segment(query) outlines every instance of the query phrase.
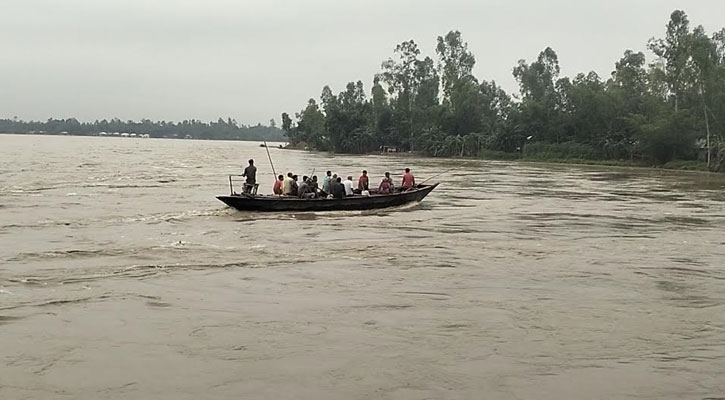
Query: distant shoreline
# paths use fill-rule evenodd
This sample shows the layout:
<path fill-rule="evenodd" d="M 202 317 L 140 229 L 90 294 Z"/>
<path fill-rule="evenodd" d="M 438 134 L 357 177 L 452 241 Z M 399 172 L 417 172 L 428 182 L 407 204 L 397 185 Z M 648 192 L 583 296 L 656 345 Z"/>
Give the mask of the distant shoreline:
<path fill-rule="evenodd" d="M 28 136 L 47 137 L 51 136 L 56 137 L 97 137 L 110 138 L 133 139 L 164 139 L 187 140 L 203 140 L 207 141 L 211 140 L 228 141 L 261 142 L 266 141 L 270 143 L 288 143 L 285 141 L 280 141 L 276 139 L 256 139 L 234 138 L 206 138 L 198 137 L 160 136 L 154 136 L 142 134 L 130 133 L 124 136 L 122 133 L 116 134 L 108 134 L 102 135 L 99 133 L 94 134 L 74 133 L 51 133 L 29 132 L 25 133 L 15 132 L 0 132 L 0 135 L 13 135 Z"/>

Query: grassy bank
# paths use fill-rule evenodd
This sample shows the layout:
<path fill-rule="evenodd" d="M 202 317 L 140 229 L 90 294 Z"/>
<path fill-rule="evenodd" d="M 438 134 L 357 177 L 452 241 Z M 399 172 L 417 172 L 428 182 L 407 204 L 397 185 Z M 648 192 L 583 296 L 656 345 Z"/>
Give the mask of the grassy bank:
<path fill-rule="evenodd" d="M 706 162 L 694 160 L 672 160 L 662 164 L 655 164 L 649 161 L 638 159 L 617 158 L 616 156 L 605 157 L 600 151 L 590 145 L 572 142 L 558 143 L 530 143 L 525 147 L 523 152 L 515 153 L 509 153 L 497 151 L 481 150 L 477 158 L 497 160 L 517 160 L 537 162 L 594 165 L 626 167 L 656 168 L 697 171 L 708 171 Z"/>
<path fill-rule="evenodd" d="M 498 152 L 487 152 L 479 157 L 481 159 L 507 161 L 523 161 L 551 163 L 610 166 L 625 167 L 650 168 L 656 168 L 677 170 L 700 171 L 708 171 L 707 162 L 687 160 L 674 160 L 662 165 L 657 165 L 643 161 L 633 160 L 604 160 L 577 158 L 563 158 L 522 155 L 507 153 L 498 154 Z"/>
<path fill-rule="evenodd" d="M 641 160 L 602 159 L 586 158 L 586 148 L 582 146 L 574 151 L 566 152 L 560 151 L 532 151 L 528 150 L 524 153 L 515 153 L 483 149 L 474 157 L 452 157 L 456 158 L 478 160 L 513 161 L 586 165 L 661 169 L 708 172 L 707 163 L 703 161 L 687 160 L 673 160 L 661 165 Z M 389 153 L 385 155 L 400 157 L 405 156 L 431 157 L 419 152 L 403 153 Z M 283 149 L 294 150 L 307 150 L 307 144 L 295 146 L 287 146 Z M 376 151 L 366 154 L 381 154 Z M 312 152 L 317 150 L 308 149 Z"/>
<path fill-rule="evenodd" d="M 577 157 L 566 157 L 538 154 L 530 154 L 512 153 L 497 151 L 483 150 L 475 157 L 460 157 L 463 159 L 505 161 L 514 161 L 567 164 L 604 166 L 627 167 L 677 170 L 690 171 L 699 171 L 708 172 L 707 163 L 703 161 L 685 160 L 676 160 L 670 161 L 662 165 L 655 164 L 641 160 L 624 160 L 610 159 L 606 160 L 598 159 L 592 159 Z M 427 156 L 418 153 L 417 155 L 423 157 Z"/>
<path fill-rule="evenodd" d="M 516 159 L 522 161 L 568 164 L 591 165 L 626 167 L 646 168 L 691 171 L 697 171 L 708 172 L 707 162 L 684 160 L 674 160 L 662 165 L 656 165 L 641 161 L 613 160 L 599 160 L 577 159 L 563 159 L 551 158 L 529 157 L 520 157 Z M 508 159 L 499 159 L 503 161 Z"/>

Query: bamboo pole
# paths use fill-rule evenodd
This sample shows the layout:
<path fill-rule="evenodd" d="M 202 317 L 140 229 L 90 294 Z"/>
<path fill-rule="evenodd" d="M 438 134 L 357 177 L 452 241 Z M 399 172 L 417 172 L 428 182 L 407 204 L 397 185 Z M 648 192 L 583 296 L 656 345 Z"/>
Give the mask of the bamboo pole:
<path fill-rule="evenodd" d="M 269 150 L 265 139 L 264 143 L 265 149 L 268 156 L 269 161 L 271 165 L 272 171 L 274 176 L 274 180 L 278 179 L 277 178 L 277 175 L 273 164 Z"/>

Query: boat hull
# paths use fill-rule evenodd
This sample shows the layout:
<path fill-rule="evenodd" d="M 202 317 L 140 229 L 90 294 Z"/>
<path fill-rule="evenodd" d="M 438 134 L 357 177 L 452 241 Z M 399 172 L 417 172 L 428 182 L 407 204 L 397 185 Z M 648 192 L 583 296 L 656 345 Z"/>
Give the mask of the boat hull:
<path fill-rule="evenodd" d="M 303 199 L 292 197 L 270 196 L 254 196 L 240 195 L 216 196 L 219 200 L 232 207 L 242 211 L 293 211 L 297 212 L 312 211 L 341 211 L 378 209 L 399 206 L 423 200 L 438 184 L 422 186 L 414 190 L 389 194 L 362 196 L 353 196 L 340 199 L 329 199 L 325 198 L 313 199 Z"/>

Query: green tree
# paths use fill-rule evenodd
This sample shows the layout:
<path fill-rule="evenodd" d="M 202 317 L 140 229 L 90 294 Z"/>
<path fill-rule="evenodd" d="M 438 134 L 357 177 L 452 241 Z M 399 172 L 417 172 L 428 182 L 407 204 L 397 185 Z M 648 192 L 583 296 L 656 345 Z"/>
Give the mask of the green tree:
<path fill-rule="evenodd" d="M 382 63 L 382 71 L 377 81 L 386 85 L 391 96 L 390 103 L 390 111 L 395 128 L 388 129 L 388 133 L 384 138 L 384 144 L 397 146 L 403 149 L 410 149 L 414 141 L 414 135 L 430 123 L 427 111 L 438 104 L 438 96 L 439 78 L 432 59 L 426 57 L 422 60 L 418 58 L 420 51 L 415 41 L 411 40 L 397 45 L 394 51 L 394 58 L 390 58 Z"/>
<path fill-rule="evenodd" d="M 330 147 L 329 140 L 325 126 L 325 117 L 320 110 L 318 105 L 314 99 L 309 99 L 306 108 L 296 115 L 297 121 L 297 134 L 300 142 L 305 142 L 311 146 L 320 150 L 328 150 Z"/>
<path fill-rule="evenodd" d="M 437 41 L 436 52 L 439 59 L 439 67 L 443 89 L 444 99 L 449 101 L 455 86 L 461 84 L 468 85 L 468 83 L 475 80 L 472 74 L 472 70 L 476 62 L 474 55 L 468 49 L 467 43 L 463 41 L 459 31 L 450 31 L 444 36 L 438 36 Z"/>
<path fill-rule="evenodd" d="M 558 57 L 554 50 L 547 47 L 530 66 L 525 60 L 521 60 L 512 72 L 519 84 L 522 100 L 513 116 L 515 125 L 515 131 L 527 137 L 531 137 L 536 141 L 544 141 L 558 143 L 563 142 L 559 109 L 558 110 L 559 96 L 556 87 L 556 82 L 560 72 Z"/>
<path fill-rule="evenodd" d="M 676 10 L 671 15 L 667 28 L 665 39 L 651 39 L 648 46 L 651 51 L 665 61 L 664 67 L 665 75 L 665 80 L 668 85 L 669 93 L 672 97 L 674 101 L 675 112 L 679 111 L 679 102 L 687 83 L 688 78 L 689 44 L 690 37 L 689 20 L 684 11 Z"/>

